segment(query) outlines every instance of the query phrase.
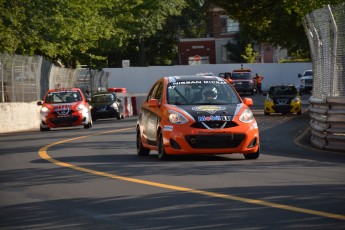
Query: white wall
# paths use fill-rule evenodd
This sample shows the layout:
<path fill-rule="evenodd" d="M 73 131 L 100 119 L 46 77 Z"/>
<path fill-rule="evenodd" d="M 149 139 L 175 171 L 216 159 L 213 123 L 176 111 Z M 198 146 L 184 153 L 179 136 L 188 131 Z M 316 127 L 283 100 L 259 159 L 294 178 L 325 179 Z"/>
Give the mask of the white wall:
<path fill-rule="evenodd" d="M 35 130 L 39 130 L 40 124 L 40 106 L 37 106 L 37 102 L 23 103 L 17 103 L 11 102 L 13 103 L 0 103 L 0 133 L 16 132 L 20 131 Z"/>
<path fill-rule="evenodd" d="M 211 72 L 216 75 L 223 72 L 230 72 L 234 69 L 242 68 L 240 64 L 203 64 L 205 65 L 191 66 L 186 65 L 174 66 L 161 66 L 139 67 L 115 68 L 105 68 L 104 71 L 110 72 L 109 79 L 109 87 L 126 88 L 128 93 L 147 93 L 154 82 L 161 77 L 166 76 L 182 75 L 195 74 L 201 72 Z M 250 68 L 254 74 L 257 73 L 265 77 L 261 88 L 266 91 L 272 84 L 294 84 L 299 88 L 299 79 L 297 75 L 307 69 L 312 69 L 312 63 L 283 63 L 285 64 L 277 63 L 257 63 L 253 64 L 243 64 L 243 68 Z"/>

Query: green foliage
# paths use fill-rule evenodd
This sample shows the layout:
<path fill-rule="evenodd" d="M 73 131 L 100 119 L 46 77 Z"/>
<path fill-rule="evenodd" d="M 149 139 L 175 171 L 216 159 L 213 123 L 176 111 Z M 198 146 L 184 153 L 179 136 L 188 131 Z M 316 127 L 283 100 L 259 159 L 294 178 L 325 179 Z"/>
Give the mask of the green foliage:
<path fill-rule="evenodd" d="M 178 15 L 184 7 L 185 1 L 181 0 L 160 1 L 156 0 L 55 0 L 0 0 L 0 52 L 12 53 L 27 55 L 41 55 L 52 61 L 62 61 L 67 67 L 73 67 L 80 63 L 103 63 L 110 51 L 123 50 L 130 41 L 134 39 L 140 42 L 156 34 L 158 30 L 162 29 L 166 19 L 172 15 Z"/>
<path fill-rule="evenodd" d="M 246 63 L 253 63 L 255 62 L 255 58 L 257 57 L 259 53 L 254 51 L 251 44 L 247 44 L 247 46 L 245 48 L 245 53 L 240 56 L 248 62 Z"/>

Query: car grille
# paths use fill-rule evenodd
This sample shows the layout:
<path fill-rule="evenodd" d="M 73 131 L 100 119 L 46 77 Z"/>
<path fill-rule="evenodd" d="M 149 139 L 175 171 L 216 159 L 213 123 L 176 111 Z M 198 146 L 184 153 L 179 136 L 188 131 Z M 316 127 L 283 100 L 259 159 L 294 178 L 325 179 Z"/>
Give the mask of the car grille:
<path fill-rule="evenodd" d="M 100 112 L 109 111 L 110 110 L 110 106 L 96 106 L 98 107 L 94 107 L 94 110 L 98 112 L 99 111 Z"/>
<path fill-rule="evenodd" d="M 65 117 L 60 117 L 54 118 L 50 118 L 50 122 L 55 125 L 58 126 L 62 127 L 65 126 L 71 126 L 73 123 L 77 121 L 79 117 L 77 116 L 69 116 Z"/>
<path fill-rule="evenodd" d="M 292 100 L 291 98 L 278 98 L 274 99 L 274 104 L 283 105 L 290 105 L 290 104 Z"/>
<path fill-rule="evenodd" d="M 196 122 L 191 125 L 191 127 L 199 129 L 209 129 L 207 128 L 216 129 L 220 129 L 223 125 L 225 126 L 222 128 L 227 128 L 234 127 L 238 126 L 238 124 L 232 121 L 225 122 L 223 121 L 210 121 L 208 122 Z"/>
<path fill-rule="evenodd" d="M 276 105 L 274 106 L 273 107 L 274 111 L 278 113 L 290 113 L 290 111 L 292 108 L 292 106 L 288 105 Z"/>
<path fill-rule="evenodd" d="M 223 135 L 215 134 L 213 135 L 189 135 L 185 136 L 185 139 L 192 148 L 199 149 L 212 149 L 231 148 L 235 148 L 239 146 L 244 139 L 245 138 L 245 134 L 225 134 Z"/>

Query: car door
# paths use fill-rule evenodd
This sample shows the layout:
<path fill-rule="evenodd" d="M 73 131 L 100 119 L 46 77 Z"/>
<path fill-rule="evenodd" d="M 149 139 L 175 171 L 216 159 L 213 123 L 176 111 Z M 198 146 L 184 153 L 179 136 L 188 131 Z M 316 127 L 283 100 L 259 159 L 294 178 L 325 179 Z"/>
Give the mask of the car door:
<path fill-rule="evenodd" d="M 160 107 L 148 107 L 147 102 L 151 99 L 158 99 L 160 105 L 162 100 L 163 83 L 162 81 L 158 81 L 153 87 L 148 96 L 144 107 L 142 113 L 142 123 L 144 126 L 143 134 L 145 138 L 146 137 L 148 144 L 152 145 L 156 145 L 156 139 L 157 129 L 159 122 Z"/>

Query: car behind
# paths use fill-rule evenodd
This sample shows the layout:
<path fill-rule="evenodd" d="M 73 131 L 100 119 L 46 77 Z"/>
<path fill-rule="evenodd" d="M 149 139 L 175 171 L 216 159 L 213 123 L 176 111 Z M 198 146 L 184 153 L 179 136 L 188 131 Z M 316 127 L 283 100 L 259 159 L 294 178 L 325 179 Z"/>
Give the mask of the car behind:
<path fill-rule="evenodd" d="M 115 92 L 98 92 L 91 97 L 91 102 L 92 110 L 91 108 L 92 118 L 94 122 L 98 119 L 113 118 L 122 119 L 124 118 L 123 111 L 123 107 L 121 103 L 121 98 L 120 100 Z"/>
<path fill-rule="evenodd" d="M 263 94 L 267 97 L 266 98 L 264 102 L 264 115 L 268 115 L 272 113 L 279 113 L 284 114 L 291 113 L 295 113 L 299 115 L 301 114 L 301 100 L 296 88 L 294 85 L 290 84 L 291 85 L 277 85 L 271 86 L 268 92 Z"/>
<path fill-rule="evenodd" d="M 81 89 L 77 88 L 60 88 L 58 89 L 52 89 L 48 90 L 45 96 L 43 101 L 37 102 L 37 105 L 41 106 L 40 113 L 40 120 L 41 118 L 40 127 L 40 131 L 47 131 L 53 128 L 65 127 L 78 126 L 83 125 L 85 129 L 92 127 L 92 120 L 91 115 L 90 106 Z"/>

